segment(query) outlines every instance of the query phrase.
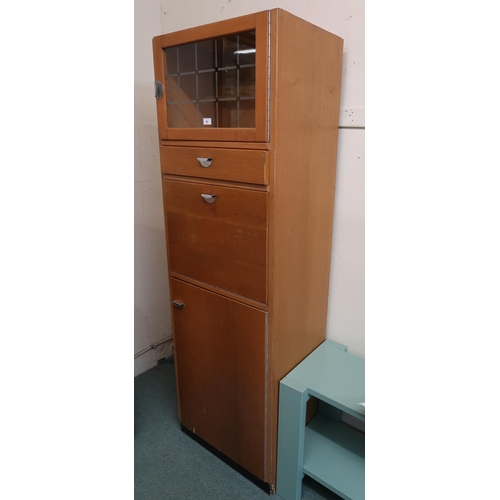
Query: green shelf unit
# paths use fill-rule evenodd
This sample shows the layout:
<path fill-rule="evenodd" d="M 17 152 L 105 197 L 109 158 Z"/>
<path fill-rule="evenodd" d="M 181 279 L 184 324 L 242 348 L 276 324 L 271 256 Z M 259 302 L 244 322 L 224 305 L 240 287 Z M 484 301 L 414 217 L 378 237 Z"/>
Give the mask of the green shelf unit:
<path fill-rule="evenodd" d="M 345 346 L 326 340 L 280 382 L 277 483 L 277 494 L 285 500 L 300 500 L 303 474 L 307 475 L 346 500 L 365 500 L 365 435 L 339 420 L 339 410 L 365 422 L 365 389 L 364 383 L 365 363 L 363 359 L 346 352 Z M 318 397 L 320 410 L 306 426 L 305 422 L 307 402 L 311 397 Z"/>
<path fill-rule="evenodd" d="M 336 422 L 321 414 L 317 414 L 309 423 L 305 430 L 305 437 L 303 467 L 303 472 L 346 500 L 364 500 L 365 474 L 365 462 L 364 458 L 365 444 L 365 438 L 363 434 L 340 422 Z"/>

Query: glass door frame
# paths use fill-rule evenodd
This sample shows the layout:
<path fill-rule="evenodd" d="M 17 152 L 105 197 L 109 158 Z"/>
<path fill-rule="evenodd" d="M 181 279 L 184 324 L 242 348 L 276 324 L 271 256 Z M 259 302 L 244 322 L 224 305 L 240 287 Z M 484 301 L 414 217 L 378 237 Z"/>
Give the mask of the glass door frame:
<path fill-rule="evenodd" d="M 154 71 L 156 80 L 163 84 L 163 97 L 156 99 L 159 136 L 160 140 L 183 140 L 267 142 L 268 138 L 267 128 L 268 124 L 268 35 L 269 23 L 268 19 L 269 11 L 265 11 L 257 13 L 158 36 L 153 39 Z M 164 49 L 170 47 L 252 30 L 256 30 L 256 55 L 255 63 L 256 67 L 255 84 L 255 128 L 176 128 L 168 127 L 167 112 L 167 99 L 168 91 L 166 77 L 166 59 Z"/>

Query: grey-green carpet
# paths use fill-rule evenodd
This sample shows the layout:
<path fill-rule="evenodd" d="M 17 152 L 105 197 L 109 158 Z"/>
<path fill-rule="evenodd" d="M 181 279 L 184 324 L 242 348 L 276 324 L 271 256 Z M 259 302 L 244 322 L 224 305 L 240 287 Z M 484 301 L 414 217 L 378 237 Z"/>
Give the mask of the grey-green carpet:
<path fill-rule="evenodd" d="M 181 431 L 177 411 L 177 401 L 174 364 L 172 357 L 135 378 L 135 500 L 162 500 L 171 499 L 188 500 L 280 500 L 278 495 L 269 495 Z M 311 479 L 304 477 L 302 499 L 307 500 L 327 499 L 338 500 L 339 497 Z"/>

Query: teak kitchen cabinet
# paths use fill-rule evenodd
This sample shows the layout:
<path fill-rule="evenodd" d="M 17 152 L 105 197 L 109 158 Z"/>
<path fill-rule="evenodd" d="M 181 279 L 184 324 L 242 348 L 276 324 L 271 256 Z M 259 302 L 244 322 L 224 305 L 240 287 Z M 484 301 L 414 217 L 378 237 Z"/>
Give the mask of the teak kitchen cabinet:
<path fill-rule="evenodd" d="M 183 429 L 269 491 L 274 491 L 276 472 L 278 393 L 280 380 L 325 340 L 331 250 L 343 40 L 279 8 L 155 37 L 153 41 L 161 163 L 180 422 Z"/>

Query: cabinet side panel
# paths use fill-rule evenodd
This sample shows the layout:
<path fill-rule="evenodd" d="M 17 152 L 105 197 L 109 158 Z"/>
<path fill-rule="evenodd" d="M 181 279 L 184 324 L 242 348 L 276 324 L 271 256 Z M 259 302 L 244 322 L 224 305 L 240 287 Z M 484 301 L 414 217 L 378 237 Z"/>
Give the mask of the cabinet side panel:
<path fill-rule="evenodd" d="M 273 29 L 277 30 L 277 57 L 272 88 L 271 128 L 274 147 L 274 163 L 270 183 L 272 204 L 270 208 L 270 281 L 273 292 L 270 298 L 270 335 L 272 360 L 269 393 L 269 443 L 275 443 L 277 436 L 277 403 L 279 381 L 325 339 L 333 217 L 343 40 L 282 10 L 278 9 Z M 269 480 L 274 479 L 276 459 L 274 446 L 269 446 L 268 473 Z"/>

